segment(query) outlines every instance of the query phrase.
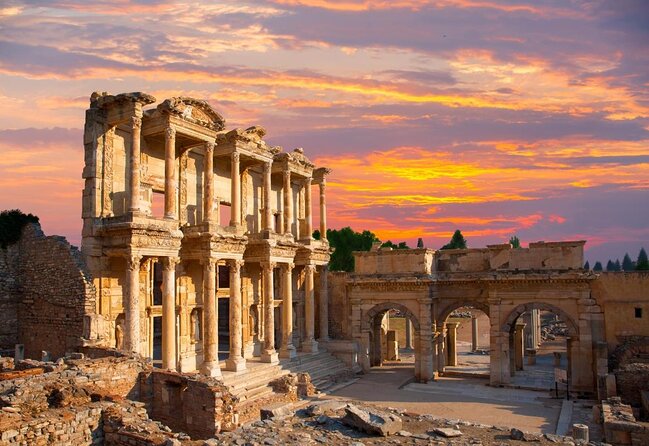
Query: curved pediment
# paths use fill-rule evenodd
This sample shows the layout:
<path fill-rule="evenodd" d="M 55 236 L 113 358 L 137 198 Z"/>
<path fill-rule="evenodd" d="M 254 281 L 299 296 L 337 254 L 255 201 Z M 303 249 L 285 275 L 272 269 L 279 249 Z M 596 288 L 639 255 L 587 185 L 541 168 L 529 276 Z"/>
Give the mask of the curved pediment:
<path fill-rule="evenodd" d="M 225 129 L 225 119 L 218 113 L 205 101 L 187 97 L 173 97 L 162 102 L 157 108 L 160 111 L 176 115 L 181 117 L 186 120 L 202 125 L 214 130 L 219 131 Z"/>

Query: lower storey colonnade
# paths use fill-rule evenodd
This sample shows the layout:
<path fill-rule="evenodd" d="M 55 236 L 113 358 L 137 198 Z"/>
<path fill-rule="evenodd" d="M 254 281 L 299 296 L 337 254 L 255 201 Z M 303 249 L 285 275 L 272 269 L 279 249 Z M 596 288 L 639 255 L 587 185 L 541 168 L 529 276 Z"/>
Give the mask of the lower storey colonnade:
<path fill-rule="evenodd" d="M 326 266 L 312 264 L 298 265 L 292 262 L 245 262 L 241 259 L 219 259 L 215 258 L 182 260 L 177 257 L 152 257 L 131 255 L 126 258 L 125 274 L 122 286 L 123 312 L 115 316 L 114 342 L 117 348 L 136 352 L 151 357 L 161 368 L 186 372 L 197 370 L 208 376 L 220 378 L 222 369 L 234 372 L 246 371 L 246 360 L 257 356 L 261 362 L 277 363 L 280 358 L 290 359 L 295 357 L 298 350 L 305 352 L 318 352 L 318 343 L 328 341 L 328 306 Z"/>

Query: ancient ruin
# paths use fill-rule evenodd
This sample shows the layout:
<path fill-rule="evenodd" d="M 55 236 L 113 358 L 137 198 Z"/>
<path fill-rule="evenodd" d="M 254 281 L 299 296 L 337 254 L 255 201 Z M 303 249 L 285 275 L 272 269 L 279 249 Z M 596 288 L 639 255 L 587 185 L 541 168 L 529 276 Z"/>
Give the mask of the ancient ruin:
<path fill-rule="evenodd" d="M 458 366 L 457 337 L 462 324 L 471 324 L 473 351 L 479 352 L 477 311 L 488 317 L 488 383 L 495 387 L 517 386 L 516 376 L 533 364 L 543 337 L 554 335 L 542 327 L 542 319 L 552 313 L 566 351 L 557 354 L 555 369 L 565 375 L 566 393 L 574 397 L 589 397 L 600 402 L 595 414 L 609 443 L 640 444 L 648 438 L 649 274 L 640 272 L 595 273 L 583 269 L 584 241 L 538 242 L 521 249 L 506 244 L 477 249 L 376 249 L 355 253 L 355 272 L 328 272 L 331 249 L 325 237 L 315 241 L 312 208 L 319 208 L 319 234 L 326 235 L 326 179 L 330 169 L 315 166 L 300 148 L 289 152 L 267 144 L 263 127 L 227 130 L 224 119 L 207 102 L 181 96 L 160 102 L 145 93 L 117 94 L 93 93 L 86 115 L 82 245 L 80 251 L 60 237 L 44 235 L 37 224 L 27 224 L 18 242 L 0 250 L 0 444 L 183 444 L 184 440 L 207 439 L 257 418 L 261 407 L 269 417 L 289 416 L 278 402 L 295 401 L 398 358 L 403 347 L 414 354 L 413 379 L 420 383 L 433 382 Z M 366 410 L 337 407 L 333 412 L 362 421 Z M 390 313 L 405 321 L 402 330 L 389 327 Z M 381 417 L 391 421 L 395 415 L 383 411 Z M 315 185 L 319 191 L 319 203 L 312 197 Z"/>

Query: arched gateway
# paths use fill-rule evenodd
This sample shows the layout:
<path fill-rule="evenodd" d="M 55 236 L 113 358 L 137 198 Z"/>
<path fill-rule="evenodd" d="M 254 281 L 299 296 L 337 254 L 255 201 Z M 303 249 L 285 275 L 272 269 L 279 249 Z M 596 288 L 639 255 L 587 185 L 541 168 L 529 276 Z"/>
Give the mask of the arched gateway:
<path fill-rule="evenodd" d="M 472 306 L 490 317 L 490 381 L 492 385 L 505 385 L 511 382 L 513 373 L 512 361 L 517 352 L 512 339 L 520 316 L 533 310 L 551 311 L 567 324 L 568 377 L 573 391 L 590 393 L 595 390 L 598 370 L 597 343 L 603 340 L 603 311 L 591 297 L 591 283 L 595 276 L 581 268 L 584 242 L 578 242 L 532 243 L 528 249 L 513 249 L 508 245 L 497 245 L 479 249 L 433 251 L 426 249 L 402 250 L 381 250 L 355 253 L 356 271 L 347 278 L 347 295 L 351 306 L 353 338 L 360 344 L 359 361 L 365 370 L 371 369 L 377 319 L 388 310 L 396 309 L 412 320 L 415 330 L 415 376 L 418 381 L 427 382 L 444 370 L 442 350 L 445 342 L 447 318 L 455 309 Z"/>

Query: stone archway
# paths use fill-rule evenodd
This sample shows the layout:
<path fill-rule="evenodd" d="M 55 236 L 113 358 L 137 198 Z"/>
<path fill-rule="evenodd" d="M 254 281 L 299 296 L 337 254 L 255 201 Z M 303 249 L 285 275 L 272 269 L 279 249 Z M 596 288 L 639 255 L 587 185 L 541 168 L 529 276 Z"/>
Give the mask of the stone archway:
<path fill-rule="evenodd" d="M 527 302 L 518 305 L 511 310 L 508 315 L 502 323 L 500 329 L 508 348 L 508 354 L 505 358 L 501 358 L 501 365 L 507 370 L 509 375 L 513 377 L 516 370 L 523 370 L 524 347 L 521 326 L 517 329 L 517 320 L 524 314 L 533 310 L 537 310 L 546 311 L 558 316 L 561 321 L 565 323 L 567 328 L 566 345 L 567 367 L 567 374 L 570 385 L 574 390 L 573 380 L 574 376 L 573 369 L 574 361 L 579 360 L 580 348 L 579 328 L 573 316 L 563 309 L 555 305 L 544 302 Z M 506 360 L 507 364 L 502 363 Z"/>

